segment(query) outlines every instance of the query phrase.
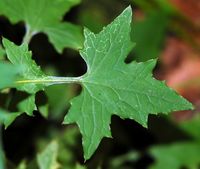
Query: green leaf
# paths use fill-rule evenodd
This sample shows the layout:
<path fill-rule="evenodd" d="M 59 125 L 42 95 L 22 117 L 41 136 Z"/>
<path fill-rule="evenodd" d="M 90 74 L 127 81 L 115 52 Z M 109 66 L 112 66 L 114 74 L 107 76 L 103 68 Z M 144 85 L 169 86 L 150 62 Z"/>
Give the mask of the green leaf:
<path fill-rule="evenodd" d="M 87 64 L 88 69 L 86 74 L 82 77 L 81 81 L 83 89 L 80 95 L 71 101 L 72 106 L 64 120 L 64 124 L 77 123 L 83 137 L 84 158 L 89 159 L 96 149 L 103 137 L 111 137 L 110 126 L 111 120 L 111 116 L 115 114 L 123 118 L 128 118 L 136 121 L 146 127 L 149 114 L 167 113 L 178 110 L 191 109 L 192 105 L 182 97 L 177 95 L 174 91 L 166 86 L 164 82 L 158 81 L 152 77 L 152 71 L 157 61 L 153 60 L 142 63 L 133 62 L 126 65 L 124 61 L 131 49 L 132 43 L 130 40 L 131 27 L 130 26 L 132 18 L 132 11 L 129 6 L 122 14 L 109 25 L 102 30 L 99 34 L 95 34 L 87 29 L 84 30 L 85 38 L 84 48 L 81 52 L 81 55 Z"/>
<path fill-rule="evenodd" d="M 0 61 L 0 71 L 1 69 L 0 74 L 1 79 L 0 82 L 0 90 L 5 88 L 14 86 L 14 82 L 16 81 L 17 77 L 17 76 L 19 73 L 21 69 L 21 66 L 18 66 L 18 67 L 6 62 Z"/>
<path fill-rule="evenodd" d="M 61 77 L 47 76 L 35 62 L 32 58 L 32 53 L 28 50 L 28 46 L 27 44 L 23 44 L 20 46 L 18 46 L 6 39 L 3 39 L 3 43 L 8 58 L 12 64 L 7 64 L 7 65 L 0 62 L 0 67 L 4 71 L 0 72 L 1 77 L 5 80 L 0 82 L 0 89 L 7 87 L 14 87 L 21 91 L 24 91 L 30 94 L 31 94 L 31 96 L 20 102 L 18 106 L 19 111 L 24 112 L 28 113 L 27 114 L 32 116 L 33 114 L 32 115 L 33 110 L 36 110 L 35 99 L 35 93 L 41 90 L 43 90 L 48 86 L 55 84 L 68 83 L 76 82 L 79 77 L 77 78 L 66 77 L 66 78 Z M 22 68 L 18 71 L 12 70 L 12 66 L 13 67 Z"/>
<path fill-rule="evenodd" d="M 95 32 L 99 32 L 102 28 L 104 24 L 107 17 L 106 18 L 106 14 L 105 10 L 107 9 L 99 8 L 98 5 L 96 6 L 91 6 L 87 8 L 85 8 L 81 10 L 78 18 L 77 18 L 79 23 L 82 25 L 83 25 L 91 30 Z"/>
<path fill-rule="evenodd" d="M 170 1 L 166 0 L 155 0 L 151 1 L 135 0 L 130 1 L 132 2 L 134 6 L 136 5 L 140 8 L 141 8 L 143 12 L 147 12 L 148 14 L 148 12 L 157 11 L 161 11 L 167 14 L 167 15 L 171 15 L 177 12 L 177 11 Z"/>
<path fill-rule="evenodd" d="M 27 167 L 26 161 L 22 161 L 22 163 L 21 161 L 17 168 L 18 169 L 26 169 Z"/>
<path fill-rule="evenodd" d="M 46 108 L 43 107 L 43 112 L 40 106 L 39 108 L 40 112 L 44 117 L 46 117 L 50 116 L 51 120 L 53 118 L 54 120 L 63 118 L 65 112 L 69 106 L 69 104 L 68 104 L 70 99 L 75 96 L 76 93 L 75 86 L 73 85 L 59 84 L 61 85 L 54 85 L 50 86 L 45 89 L 45 93 L 47 97 L 48 101 L 48 105 L 44 105 Z M 57 77 L 58 73 L 55 67 L 51 66 L 45 68 L 45 73 L 50 74 Z"/>
<path fill-rule="evenodd" d="M 133 25 L 133 32 L 131 35 L 136 43 L 136 46 L 133 52 L 134 56 L 135 56 L 134 59 L 138 61 L 146 61 L 150 59 L 158 58 L 161 51 L 161 48 L 163 44 L 168 19 L 163 13 L 159 11 L 160 12 L 154 12 L 148 15 L 144 20 L 135 22 Z"/>
<path fill-rule="evenodd" d="M 5 52 L 3 48 L 2 47 L 1 45 L 0 47 L 0 60 L 3 60 L 4 58 Z"/>
<path fill-rule="evenodd" d="M 157 6 L 155 7 L 160 8 L 161 11 L 163 11 L 169 15 L 171 15 L 178 12 L 177 11 L 177 10 L 175 6 L 172 5 L 174 4 L 167 0 L 154 0 L 157 5 Z"/>
<path fill-rule="evenodd" d="M 37 110 L 35 103 L 35 95 L 32 95 L 28 97 L 20 102 L 17 107 L 18 107 L 18 108 L 20 112 L 24 112 L 31 116 L 33 115 L 33 111 L 36 110 Z"/>
<path fill-rule="evenodd" d="M 77 164 L 75 168 L 76 169 L 86 169 L 86 167 L 79 164 Z"/>
<path fill-rule="evenodd" d="M 153 147 L 150 151 L 151 155 L 155 158 L 156 162 L 149 168 L 152 169 L 180 169 L 181 167 L 194 168 L 198 168 L 198 167 L 200 163 L 200 143 L 190 142 L 188 143 L 179 143 L 163 146 L 159 146 Z"/>
<path fill-rule="evenodd" d="M 17 79 L 16 76 L 16 71 L 12 71 L 12 69 L 7 68 L 4 73 L 2 71 L 3 79 L 5 79 L 4 83 L 0 82 L 0 88 L 7 87 L 15 87 L 19 90 L 27 92 L 31 94 L 32 95 L 28 97 L 20 102 L 17 106 L 20 112 L 24 112 L 31 116 L 33 115 L 33 111 L 36 110 L 35 99 L 35 93 L 40 90 L 44 90 L 44 87 L 49 85 L 50 84 L 45 82 L 48 81 L 49 77 L 44 74 L 40 68 L 31 57 L 32 57 L 32 55 L 30 51 L 28 51 L 28 45 L 24 44 L 20 46 L 18 46 L 6 39 L 3 39 L 3 44 L 5 48 L 8 59 L 10 60 L 13 65 L 10 64 L 9 66 L 22 67 L 20 71 L 20 72 L 17 73 Z M 12 73 L 13 75 L 15 77 L 12 77 Z M 0 66 L 1 68 L 1 63 Z"/>
<path fill-rule="evenodd" d="M 49 105 L 48 104 L 44 104 L 44 105 L 39 106 L 39 110 L 41 114 L 44 118 L 48 118 L 49 109 Z"/>
<path fill-rule="evenodd" d="M 20 73 L 20 77 L 18 81 L 16 81 L 16 86 L 18 90 L 25 91 L 31 94 L 35 94 L 37 91 L 42 90 L 43 90 L 46 83 L 42 84 L 37 82 L 43 80 L 47 80 L 47 76 L 42 72 L 40 68 L 32 59 L 32 54 L 29 50 L 28 52 L 28 46 L 27 44 L 23 44 L 20 46 L 18 46 L 6 39 L 3 39 L 3 44 L 5 48 L 8 59 L 10 60 L 12 64 L 18 67 L 23 67 L 22 71 Z M 34 82 L 35 83 L 29 83 L 30 80 Z"/>
<path fill-rule="evenodd" d="M 8 17 L 12 23 L 16 23 L 24 20 L 26 26 L 27 32 L 26 36 L 24 40 L 28 42 L 32 36 L 40 32 L 43 32 L 47 34 L 51 43 L 54 45 L 58 52 L 62 52 L 64 47 L 70 47 L 76 49 L 82 48 L 82 37 L 81 30 L 79 27 L 66 22 L 61 22 L 64 15 L 67 12 L 74 6 L 80 3 L 80 0 L 42 0 L 38 1 L 32 0 L 0 0 L 0 15 L 4 15 Z"/>
<path fill-rule="evenodd" d="M 153 8 L 154 3 L 147 1 L 135 0 L 131 0 L 131 1 L 135 7 L 136 4 L 140 9 L 143 9 L 141 10 L 146 12 L 147 10 L 148 12 L 152 10 Z"/>
<path fill-rule="evenodd" d="M 58 149 L 58 143 L 56 141 L 52 141 L 45 149 L 45 150 L 37 155 L 37 161 L 40 169 L 58 169 L 59 165 L 56 159 L 57 159 Z"/>
<path fill-rule="evenodd" d="M 69 23 L 60 23 L 58 24 L 52 25 L 51 27 L 47 27 L 44 31 L 49 36 L 49 40 L 55 47 L 57 51 L 61 53 L 64 48 L 66 47 L 70 47 L 76 49 L 81 49 L 82 47 L 83 40 L 82 33 L 81 29 L 79 27 Z"/>
<path fill-rule="evenodd" d="M 127 153 L 113 158 L 114 159 L 109 160 L 110 162 L 109 168 L 118 169 L 119 169 L 124 165 L 122 164 L 126 164 L 130 162 L 130 163 L 138 160 L 140 157 L 139 153 L 135 151 L 131 151 Z"/>
<path fill-rule="evenodd" d="M 184 121 L 179 124 L 179 127 L 183 130 L 189 135 L 195 139 L 199 141 L 200 141 L 200 119 L 199 112 L 196 116 L 189 120 Z"/>
<path fill-rule="evenodd" d="M 70 85 L 66 85 L 62 84 L 64 85 L 58 85 L 50 86 L 45 89 L 45 92 L 48 98 L 48 102 L 51 113 L 51 117 L 58 118 L 63 118 L 63 112 L 65 112 L 66 111 L 68 107 L 67 103 L 69 103 L 69 100 L 75 95 L 75 91 L 74 86 Z"/>
<path fill-rule="evenodd" d="M 11 112 L 13 113 L 0 109 L 0 124 L 4 124 L 6 129 L 16 118 L 17 117 L 23 113 L 17 112 Z"/>
<path fill-rule="evenodd" d="M 38 149 L 42 149 L 45 145 L 47 145 L 52 138 L 56 138 L 57 143 L 58 141 L 59 147 L 57 156 L 57 160 L 61 166 L 60 168 L 65 169 L 75 169 L 76 164 L 76 157 L 77 153 L 71 150 L 75 150 L 77 147 L 78 142 L 77 137 L 79 136 L 79 132 L 77 127 L 75 126 L 70 126 L 72 127 L 63 128 L 62 132 L 60 129 L 52 130 L 49 131 L 49 136 L 51 137 L 44 137 L 40 139 L 37 145 L 38 147 Z M 33 168 L 34 169 L 37 167 Z"/>

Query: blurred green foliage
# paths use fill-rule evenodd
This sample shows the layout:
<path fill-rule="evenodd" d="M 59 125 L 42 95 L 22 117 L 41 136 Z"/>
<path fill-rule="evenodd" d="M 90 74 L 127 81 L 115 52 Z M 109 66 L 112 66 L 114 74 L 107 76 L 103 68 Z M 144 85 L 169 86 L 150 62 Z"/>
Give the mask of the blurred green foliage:
<path fill-rule="evenodd" d="M 59 164 L 61 169 L 143 169 L 147 168 L 172 169 L 186 167 L 190 169 L 197 168 L 200 163 L 199 147 L 200 145 L 200 121 L 198 115 L 181 123 L 174 122 L 173 127 L 170 127 L 168 132 L 172 133 L 177 130 L 179 131 L 177 138 L 160 131 L 163 124 L 167 125 L 172 123 L 171 119 L 167 119 L 165 123 L 160 123 L 156 130 L 165 135 L 162 141 L 159 140 L 159 136 L 151 131 L 142 130 L 139 125 L 128 121 L 118 121 L 112 126 L 112 130 L 118 132 L 117 138 L 112 140 L 112 147 L 105 139 L 100 148 L 92 159 L 84 164 L 82 157 L 81 137 L 77 128 L 73 126 L 63 128 L 60 124 L 69 107 L 69 99 L 77 94 L 80 90 L 80 86 L 61 85 L 48 87 L 47 90 L 36 98 L 36 102 L 40 103 L 38 108 L 43 117 L 38 115 L 37 111 L 34 112 L 35 118 L 40 119 L 29 124 L 24 122 L 25 116 L 20 116 L 14 124 L 6 130 L 1 132 L 3 138 L 4 154 L 2 148 L 0 150 L 0 169 L 5 169 L 7 164 L 7 169 L 42 169 L 37 161 L 37 155 L 47 151 L 53 140 L 56 145 L 55 152 L 51 153 Z M 185 37 L 185 32 L 172 23 L 181 23 L 183 18 L 170 1 L 166 0 L 132 0 L 128 1 L 122 0 L 101 0 L 97 1 L 89 0 L 83 0 L 78 6 L 73 8 L 69 13 L 65 15 L 63 20 L 68 20 L 72 23 L 77 25 L 84 26 L 97 33 L 101 30 L 103 26 L 113 20 L 127 5 L 132 4 L 133 10 L 132 40 L 137 44 L 129 56 L 128 60 L 145 61 L 152 58 L 158 58 L 162 51 L 167 37 L 172 34 L 178 37 Z M 42 64 L 42 68 L 45 73 L 52 75 L 62 75 L 64 73 L 69 74 L 69 67 L 66 66 L 67 62 L 74 61 L 75 63 L 69 64 L 72 68 L 70 74 L 75 77 L 77 73 L 75 70 L 79 70 L 78 74 L 83 74 L 84 64 L 78 55 L 63 47 L 58 45 L 56 50 L 60 52 L 59 55 L 49 43 L 46 36 L 42 35 L 37 35 L 31 41 L 30 47 L 39 50 L 46 55 L 52 53 L 53 58 L 46 56 L 38 58 L 32 51 L 37 62 Z M 13 120 L 13 116 L 21 114 L 13 114 L 17 109 L 12 100 L 16 93 L 12 90 L 10 95 L 8 89 L 1 91 L 0 102 L 0 106 L 4 108 L 8 107 L 9 111 L 1 110 L 0 123 L 10 124 Z M 28 153 L 18 152 L 18 158 L 9 154 L 16 149 L 9 150 L 9 144 L 18 147 L 10 133 L 20 134 L 22 128 L 29 128 L 32 133 L 34 139 L 29 139 L 25 135 L 20 141 L 29 152 L 31 148 L 24 145 L 34 145 L 34 150 L 31 155 Z M 5 18 L 1 17 L 0 32 L 2 36 L 10 38 L 19 43 L 22 39 L 20 35 L 24 33 L 21 24 L 11 25 Z M 0 73 L 0 80 L 3 79 L 11 85 L 16 77 L 15 71 L 10 71 L 13 69 L 20 69 L 3 62 Z M 66 35 L 61 32 L 58 40 L 55 35 L 56 43 L 60 43 L 60 36 L 64 42 L 70 40 L 62 38 Z M 4 50 L 0 46 L 0 60 L 5 60 L 4 55 Z M 78 44 L 68 41 L 75 48 L 80 48 L 81 38 Z M 121 123 L 128 125 L 120 132 Z M 152 120 L 151 125 L 162 119 L 159 118 Z M 40 135 L 34 135 L 34 128 L 39 133 L 43 133 Z M 25 98 L 23 97 L 16 101 L 19 102 Z M 12 29 L 18 32 L 16 34 L 11 31 Z M 112 123 L 117 118 L 113 117 Z M 1 88 L 8 84 L 2 84 Z M 136 11 L 139 11 L 139 18 Z M 38 46 L 42 46 L 41 50 Z M 51 67 L 47 67 L 50 63 Z M 141 144 L 144 140 L 145 144 Z M 20 161 L 15 160 L 20 158 Z"/>
<path fill-rule="evenodd" d="M 168 19 L 166 15 L 161 11 L 157 11 L 151 13 L 146 17 L 140 21 L 135 21 L 133 24 L 133 28 L 131 36 L 136 45 L 131 55 L 135 57 L 132 59 L 134 59 L 138 61 L 146 61 L 150 59 L 158 58 L 160 53 L 161 52 L 165 37 L 166 33 L 166 29 L 168 21 Z"/>

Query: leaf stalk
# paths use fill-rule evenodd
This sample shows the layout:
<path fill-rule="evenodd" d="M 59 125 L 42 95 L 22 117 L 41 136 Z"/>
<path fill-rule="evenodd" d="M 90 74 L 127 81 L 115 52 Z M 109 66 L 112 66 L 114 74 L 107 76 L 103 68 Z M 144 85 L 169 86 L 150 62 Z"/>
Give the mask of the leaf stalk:
<path fill-rule="evenodd" d="M 35 83 L 40 84 L 45 84 L 45 83 L 53 85 L 54 84 L 62 84 L 77 83 L 81 83 L 81 82 L 83 78 L 82 76 L 78 77 L 60 77 L 52 76 L 48 76 L 48 77 L 36 79 L 31 79 L 19 80 L 14 83 L 19 84 L 23 84 L 32 83 L 37 84 Z"/>

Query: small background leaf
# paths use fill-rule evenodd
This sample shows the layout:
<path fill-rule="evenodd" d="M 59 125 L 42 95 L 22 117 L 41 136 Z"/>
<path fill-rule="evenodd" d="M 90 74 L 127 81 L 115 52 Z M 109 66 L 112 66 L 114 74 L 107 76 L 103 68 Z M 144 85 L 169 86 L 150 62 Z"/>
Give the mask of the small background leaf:
<path fill-rule="evenodd" d="M 29 41 L 32 36 L 39 32 L 45 32 L 49 37 L 50 42 L 54 45 L 58 52 L 62 52 L 64 47 L 70 47 L 76 49 L 80 49 L 82 46 L 82 40 L 81 28 L 66 22 L 61 22 L 64 14 L 70 10 L 70 8 L 80 3 L 80 0 L 42 0 L 38 1 L 32 0 L 14 0 L 10 1 L 4 0 L 0 0 L 0 15 L 4 15 L 8 17 L 11 22 L 15 24 L 21 21 L 25 21 L 26 29 L 27 33 L 24 39 L 25 41 Z"/>
<path fill-rule="evenodd" d="M 37 161 L 40 169 L 58 169 L 59 167 L 59 165 L 57 161 L 58 149 L 58 143 L 55 141 L 52 142 L 48 145 L 44 151 L 37 155 Z"/>
<path fill-rule="evenodd" d="M 131 35 L 133 40 L 136 44 L 135 48 L 131 54 L 134 58 L 135 60 L 140 62 L 142 61 L 146 61 L 150 59 L 158 58 L 160 54 L 162 46 L 164 42 L 164 38 L 168 19 L 166 15 L 160 11 L 155 11 L 157 12 L 152 12 L 142 19 L 137 21 L 133 22 L 133 30 Z"/>
<path fill-rule="evenodd" d="M 8 112 L 4 110 L 0 109 L 0 123 L 5 125 L 5 128 L 7 128 L 16 118 L 17 117 L 23 113 L 15 112 L 10 113 L 12 112 Z"/>
<path fill-rule="evenodd" d="M 191 142 L 187 143 L 176 143 L 169 145 L 163 146 L 159 146 L 153 147 L 150 151 L 153 156 L 156 160 L 155 164 L 150 167 L 150 169 L 161 169 L 159 168 L 166 169 L 172 168 L 175 169 L 179 169 L 182 167 L 194 168 L 198 168 L 198 167 L 200 163 L 200 151 L 199 153 L 200 148 L 200 144 L 194 142 Z"/>
<path fill-rule="evenodd" d="M 4 58 L 5 53 L 4 49 L 0 46 L 0 60 L 3 60 Z"/>

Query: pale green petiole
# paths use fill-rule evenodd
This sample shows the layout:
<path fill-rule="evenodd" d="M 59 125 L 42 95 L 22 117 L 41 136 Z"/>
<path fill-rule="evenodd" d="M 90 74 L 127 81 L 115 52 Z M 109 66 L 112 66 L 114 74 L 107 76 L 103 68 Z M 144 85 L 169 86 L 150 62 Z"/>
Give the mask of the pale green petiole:
<path fill-rule="evenodd" d="M 19 84 L 23 84 L 32 83 L 36 84 L 34 83 L 41 84 L 47 83 L 52 84 L 61 84 L 76 83 L 80 83 L 83 78 L 82 76 L 78 77 L 63 77 L 47 76 L 49 77 L 38 79 L 31 79 L 23 80 L 19 80 L 14 83 Z"/>

